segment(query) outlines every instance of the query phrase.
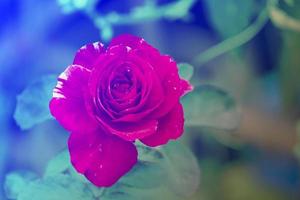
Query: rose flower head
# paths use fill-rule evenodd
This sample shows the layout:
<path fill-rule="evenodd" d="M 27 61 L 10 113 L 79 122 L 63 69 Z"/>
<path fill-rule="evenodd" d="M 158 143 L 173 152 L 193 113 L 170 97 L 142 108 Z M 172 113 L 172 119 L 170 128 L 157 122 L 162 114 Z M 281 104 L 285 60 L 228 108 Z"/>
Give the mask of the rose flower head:
<path fill-rule="evenodd" d="M 193 88 L 189 83 L 179 77 L 178 70 L 176 63 L 170 56 L 160 54 L 158 50 L 146 43 L 144 39 L 130 35 L 122 35 L 113 39 L 107 49 L 99 42 L 85 45 L 77 51 L 72 65 L 68 66 L 63 73 L 59 75 L 57 84 L 53 91 L 53 97 L 50 102 L 50 112 L 60 123 L 66 129 L 71 132 L 68 142 L 68 146 L 72 163 L 76 170 L 97 186 L 111 186 L 121 177 L 129 171 L 137 162 L 137 150 L 134 144 L 135 140 L 139 140 L 146 145 L 153 147 L 165 144 L 171 139 L 177 139 L 182 135 L 184 122 L 183 108 L 180 102 L 180 97 Z"/>

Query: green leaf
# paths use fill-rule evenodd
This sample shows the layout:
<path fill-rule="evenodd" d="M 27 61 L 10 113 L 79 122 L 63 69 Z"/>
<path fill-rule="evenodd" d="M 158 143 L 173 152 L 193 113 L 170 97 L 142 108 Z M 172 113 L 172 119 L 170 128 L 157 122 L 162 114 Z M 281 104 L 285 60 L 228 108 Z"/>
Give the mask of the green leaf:
<path fill-rule="evenodd" d="M 193 91 L 182 98 L 182 103 L 184 107 L 185 117 L 185 124 L 188 126 L 193 126 L 207 128 L 212 128 L 222 130 L 233 130 L 237 128 L 239 124 L 240 120 L 240 113 L 237 106 L 235 101 L 229 94 L 222 90 L 216 87 L 208 85 L 204 85 L 196 87 Z"/>
<path fill-rule="evenodd" d="M 78 200 L 76 199 L 91 200 L 97 199 L 106 200 L 151 200 L 155 199 L 160 200 L 175 200 L 186 199 L 195 192 L 199 184 L 199 168 L 196 160 L 191 152 L 178 142 L 172 142 L 162 147 L 152 148 L 145 146 L 140 143 L 137 144 L 139 155 L 138 163 L 134 167 L 134 168 L 118 181 L 116 184 L 109 188 L 99 188 L 95 186 L 82 176 L 77 173 L 71 166 L 67 167 L 69 162 L 69 158 L 67 150 L 61 153 L 49 162 L 48 166 L 43 178 L 32 180 L 21 185 L 17 191 L 17 195 L 10 195 L 11 199 L 24 200 L 54 200 L 67 199 Z M 6 178 L 7 191 L 14 189 L 16 179 Z"/>
<path fill-rule="evenodd" d="M 13 173 L 7 175 L 5 182 L 5 190 L 7 198 L 11 199 L 24 200 L 62 200 L 60 199 L 69 200 L 92 200 L 94 199 L 91 192 L 84 183 L 79 181 L 73 177 L 68 174 L 61 173 L 46 177 L 42 178 L 37 178 L 34 174 L 26 172 L 26 173 L 13 172 Z"/>
<path fill-rule="evenodd" d="M 294 0 L 284 0 L 286 4 L 288 4 L 290 6 L 294 6 L 295 3 Z"/>
<path fill-rule="evenodd" d="M 186 80 L 190 80 L 192 78 L 194 71 L 194 67 L 191 65 L 187 63 L 179 63 L 178 66 L 179 69 L 179 73 L 180 77 Z"/>
<path fill-rule="evenodd" d="M 38 179 L 30 183 L 24 188 L 23 192 L 18 195 L 18 200 L 63 200 L 94 200 L 93 196 L 91 192 L 84 183 L 77 181 L 72 177 L 68 175 L 64 174 L 58 174 L 58 175 L 45 178 L 46 179 Z"/>
<path fill-rule="evenodd" d="M 6 178 L 4 186 L 4 190 L 6 194 L 7 198 L 12 199 L 17 199 L 20 193 L 24 192 L 24 189 L 29 183 L 37 178 L 36 175 L 30 172 L 26 172 L 22 171 L 24 172 L 14 172 L 7 175 Z"/>
<path fill-rule="evenodd" d="M 198 166 L 196 159 L 190 151 L 178 142 L 172 141 L 167 145 L 162 148 L 163 155 L 165 156 L 165 162 L 166 162 L 165 166 L 168 176 L 165 178 L 168 178 L 168 182 L 167 187 L 178 197 L 185 198 L 193 194 L 197 189 L 199 185 L 200 172 Z"/>
<path fill-rule="evenodd" d="M 56 75 L 49 75 L 45 76 L 29 85 L 21 94 L 17 96 L 17 103 L 14 115 L 14 118 L 21 129 L 25 130 L 31 128 L 35 125 L 44 121 L 52 118 L 49 111 L 48 105 L 50 100 L 52 96 L 52 91 L 56 83 Z"/>
<path fill-rule="evenodd" d="M 253 0 L 221 0 L 223 1 L 217 0 L 205 0 L 206 8 L 211 23 L 215 29 L 222 37 L 227 38 L 231 36 L 236 35 L 248 26 L 252 16 L 255 8 Z"/>
<path fill-rule="evenodd" d="M 69 153 L 68 151 L 64 151 L 60 153 L 55 157 L 51 160 L 49 162 L 45 171 L 44 176 L 45 177 L 54 176 L 57 174 L 62 173 L 70 168 L 71 166 L 69 155 Z"/>

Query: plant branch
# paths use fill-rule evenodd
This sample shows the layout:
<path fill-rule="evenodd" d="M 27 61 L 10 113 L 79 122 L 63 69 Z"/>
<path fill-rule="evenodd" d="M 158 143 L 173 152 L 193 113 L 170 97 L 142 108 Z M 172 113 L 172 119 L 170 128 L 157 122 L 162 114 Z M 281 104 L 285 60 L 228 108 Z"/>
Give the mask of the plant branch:
<path fill-rule="evenodd" d="M 216 45 L 204 51 L 194 58 L 193 62 L 197 63 L 199 65 L 197 66 L 202 65 L 217 57 L 230 51 L 236 48 L 241 46 L 249 41 L 257 35 L 269 20 L 268 10 L 266 7 L 259 15 L 253 24 L 252 24 L 244 30 L 238 34 L 232 37 L 227 39 Z"/>

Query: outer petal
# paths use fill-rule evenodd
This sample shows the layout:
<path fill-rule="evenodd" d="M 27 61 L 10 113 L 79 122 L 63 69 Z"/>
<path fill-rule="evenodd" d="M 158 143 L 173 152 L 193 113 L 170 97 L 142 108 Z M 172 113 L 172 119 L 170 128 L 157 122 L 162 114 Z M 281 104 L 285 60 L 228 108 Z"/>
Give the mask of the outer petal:
<path fill-rule="evenodd" d="M 188 81 L 180 79 L 178 72 L 178 69 L 176 63 L 171 57 L 167 56 L 161 56 L 160 60 L 159 65 L 155 65 L 159 67 L 157 67 L 158 74 L 161 75 L 163 88 L 165 97 L 163 102 L 151 115 L 152 118 L 157 118 L 162 117 L 167 113 L 171 111 L 179 100 L 181 96 L 192 90 L 193 87 L 190 85 Z M 161 69 L 164 68 L 166 69 Z"/>
<path fill-rule="evenodd" d="M 112 185 L 121 177 L 125 174 L 136 164 L 137 160 L 137 152 L 136 148 L 132 142 L 128 142 L 121 139 L 116 136 L 108 134 L 102 129 L 98 129 L 97 131 L 87 133 L 77 132 L 72 133 L 69 139 L 68 144 L 72 163 L 76 170 L 80 173 L 84 174 L 91 182 L 97 186 L 103 186 L 107 187 Z"/>
<path fill-rule="evenodd" d="M 155 62 L 160 59 L 158 58 L 161 56 L 158 50 L 150 45 L 142 38 L 128 34 L 124 34 L 114 38 L 111 42 L 109 46 L 109 48 L 113 48 L 111 47 L 119 45 L 124 45 L 130 47 L 132 50 L 137 52 L 137 54 L 147 60 L 151 63 Z"/>
<path fill-rule="evenodd" d="M 145 42 L 144 39 L 139 37 L 128 34 L 123 34 L 113 38 L 109 46 L 110 47 L 117 45 L 124 45 L 132 48 L 133 49 L 137 48 L 138 47 L 144 42 Z"/>
<path fill-rule="evenodd" d="M 89 69 L 92 69 L 94 66 L 97 59 L 101 54 L 105 52 L 105 49 L 103 44 L 99 42 L 95 42 L 95 43 L 88 44 L 82 47 L 77 51 L 74 59 L 73 64 L 77 64 Z"/>
<path fill-rule="evenodd" d="M 182 96 L 183 96 L 188 93 L 192 91 L 194 87 L 190 84 L 187 80 L 181 79 L 181 84 Z"/>
<path fill-rule="evenodd" d="M 88 113 L 85 106 L 84 94 L 86 93 L 87 87 L 88 79 L 90 75 L 90 71 L 82 66 L 76 65 L 71 65 L 58 77 L 58 81 L 56 86 L 53 91 L 53 97 L 51 100 L 49 105 L 51 114 L 60 122 L 62 126 L 68 130 L 72 131 L 83 130 L 92 130 L 98 127 L 97 123 Z"/>
<path fill-rule="evenodd" d="M 153 147 L 160 145 L 166 144 L 170 139 L 176 139 L 182 135 L 184 126 L 184 118 L 182 105 L 178 102 L 176 105 L 171 112 L 170 112 L 165 116 L 159 120 L 158 129 L 156 133 L 140 140 L 146 145 Z"/>

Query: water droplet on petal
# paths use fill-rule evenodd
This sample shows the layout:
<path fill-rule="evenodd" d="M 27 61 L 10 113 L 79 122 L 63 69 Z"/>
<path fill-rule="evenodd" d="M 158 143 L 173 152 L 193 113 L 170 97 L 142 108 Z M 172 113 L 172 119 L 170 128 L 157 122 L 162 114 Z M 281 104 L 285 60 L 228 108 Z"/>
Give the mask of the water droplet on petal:
<path fill-rule="evenodd" d="M 101 152 L 103 151 L 102 146 L 102 144 L 99 144 L 98 151 Z"/>

